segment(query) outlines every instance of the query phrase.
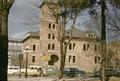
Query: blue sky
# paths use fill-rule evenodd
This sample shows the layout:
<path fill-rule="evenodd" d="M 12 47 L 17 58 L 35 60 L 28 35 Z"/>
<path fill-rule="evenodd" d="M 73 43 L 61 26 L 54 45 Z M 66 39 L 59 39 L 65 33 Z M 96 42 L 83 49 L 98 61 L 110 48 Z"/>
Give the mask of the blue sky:
<path fill-rule="evenodd" d="M 23 35 L 27 32 L 34 30 L 38 30 L 39 29 L 39 25 L 40 19 L 39 17 L 40 13 L 39 15 L 40 11 L 39 7 L 40 3 L 40 0 L 15 0 L 15 1 L 11 9 L 10 10 L 9 18 L 8 23 L 8 30 L 9 38 L 21 38 L 25 36 Z M 87 20 L 88 20 L 88 16 L 84 14 L 79 18 L 78 17 L 79 21 L 77 24 L 80 25 Z M 85 28 L 82 28 L 82 25 L 81 27 L 81 29 L 83 29 Z"/>

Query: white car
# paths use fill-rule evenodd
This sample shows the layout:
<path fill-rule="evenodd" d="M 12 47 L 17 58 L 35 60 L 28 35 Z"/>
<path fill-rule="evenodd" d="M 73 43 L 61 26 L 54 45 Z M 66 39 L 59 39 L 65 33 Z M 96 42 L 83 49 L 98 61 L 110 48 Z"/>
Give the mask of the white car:
<path fill-rule="evenodd" d="M 19 68 L 20 70 L 19 66 L 8 66 L 8 75 L 12 75 L 20 73 L 19 72 Z"/>

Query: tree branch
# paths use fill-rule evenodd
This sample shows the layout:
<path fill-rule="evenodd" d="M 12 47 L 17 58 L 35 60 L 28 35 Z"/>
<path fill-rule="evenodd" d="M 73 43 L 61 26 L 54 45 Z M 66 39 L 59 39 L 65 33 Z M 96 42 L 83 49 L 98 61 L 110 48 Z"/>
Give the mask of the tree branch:
<path fill-rule="evenodd" d="M 7 3 L 6 7 L 7 5 L 7 9 L 10 9 L 12 5 L 14 2 L 14 0 L 5 0 Z"/>

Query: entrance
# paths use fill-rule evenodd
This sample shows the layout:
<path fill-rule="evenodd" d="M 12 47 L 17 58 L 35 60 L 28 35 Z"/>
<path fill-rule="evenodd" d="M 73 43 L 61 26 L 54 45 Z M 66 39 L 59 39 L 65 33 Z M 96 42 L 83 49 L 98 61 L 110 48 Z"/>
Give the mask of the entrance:
<path fill-rule="evenodd" d="M 57 62 L 58 62 L 59 59 L 57 55 L 51 55 L 50 57 L 50 61 L 48 63 L 49 65 L 53 65 Z"/>

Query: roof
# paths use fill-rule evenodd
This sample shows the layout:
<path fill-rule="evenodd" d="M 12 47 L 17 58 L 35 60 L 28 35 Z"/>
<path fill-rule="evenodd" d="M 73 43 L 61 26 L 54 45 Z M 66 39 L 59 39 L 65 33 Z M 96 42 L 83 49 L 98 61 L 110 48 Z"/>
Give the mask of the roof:
<path fill-rule="evenodd" d="M 39 31 L 31 31 L 27 33 L 26 36 L 34 36 L 39 37 Z"/>
<path fill-rule="evenodd" d="M 32 32 L 28 32 L 23 40 L 23 42 L 30 37 L 34 37 L 39 38 L 40 37 L 39 32 L 40 31 L 30 31 Z"/>
<path fill-rule="evenodd" d="M 96 33 L 92 31 L 86 30 L 88 31 L 83 31 L 77 28 L 73 28 L 72 30 L 72 38 L 83 39 L 98 39 L 98 37 Z M 40 31 L 30 31 L 32 32 L 28 32 L 23 40 L 24 41 L 30 37 L 34 37 L 39 38 L 40 37 L 39 32 Z M 66 31 L 65 35 L 68 36 L 70 36 L 71 35 L 70 31 L 71 33 L 71 29 L 70 29 L 66 30 Z"/>
<path fill-rule="evenodd" d="M 75 38 L 91 38 L 91 39 L 95 38 L 93 39 L 98 38 L 97 34 L 95 32 L 87 30 L 88 31 L 83 31 L 77 28 L 73 28 L 72 31 L 72 37 Z M 71 32 L 70 34 L 71 30 L 71 29 L 67 30 L 66 31 L 66 35 L 69 36 L 70 36 Z"/>
<path fill-rule="evenodd" d="M 22 42 L 22 39 L 14 38 L 9 38 L 8 41 L 11 42 Z"/>

